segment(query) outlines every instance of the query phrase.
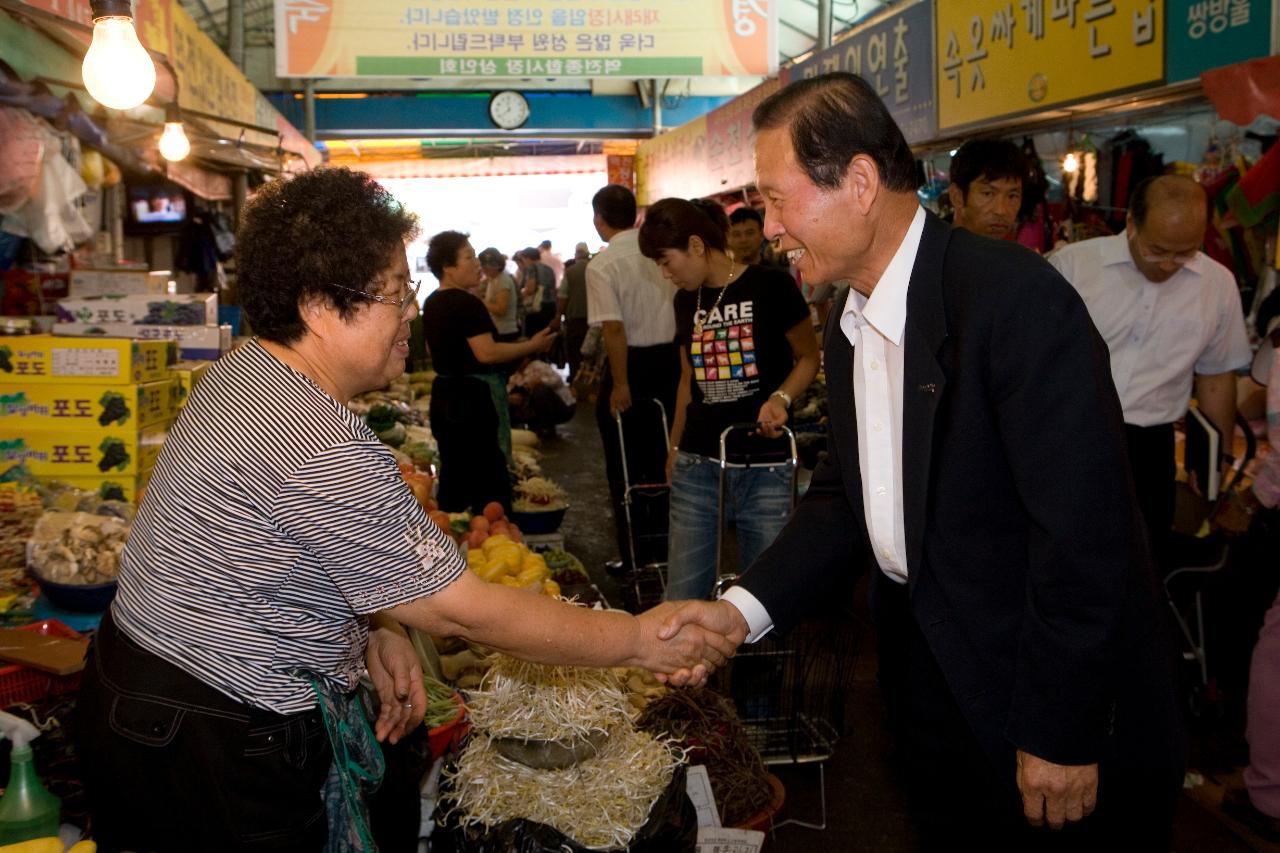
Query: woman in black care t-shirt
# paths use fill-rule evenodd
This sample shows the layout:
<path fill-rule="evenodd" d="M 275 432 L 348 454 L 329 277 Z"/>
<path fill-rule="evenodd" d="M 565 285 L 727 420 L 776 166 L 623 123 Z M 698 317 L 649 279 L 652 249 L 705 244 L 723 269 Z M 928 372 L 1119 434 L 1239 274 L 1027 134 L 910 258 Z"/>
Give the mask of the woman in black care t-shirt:
<path fill-rule="evenodd" d="M 668 464 L 671 495 L 667 600 L 706 598 L 714 587 L 719 497 L 719 436 L 727 426 L 757 422 L 759 435 L 772 439 L 787 422 L 790 402 L 804 391 L 816 375 L 819 358 L 809 310 L 793 280 L 784 273 L 736 263 L 726 254 L 726 232 L 703 207 L 683 199 L 667 198 L 648 208 L 639 235 L 639 247 L 678 288 L 675 311 L 682 372 L 671 432 L 671 453 Z M 788 465 L 728 469 L 725 490 L 725 521 L 736 526 L 742 569 L 773 541 L 789 515 L 792 481 Z"/>
<path fill-rule="evenodd" d="M 507 463 L 510 452 L 510 432 L 505 379 L 498 366 L 550 348 L 555 336 L 546 330 L 523 342 L 498 342 L 496 329 L 484 303 L 470 291 L 480 280 L 481 266 L 466 234 L 448 230 L 432 237 L 428 246 L 427 264 L 441 285 L 424 303 L 422 317 L 425 336 L 437 377 L 433 384 L 429 415 L 440 458 L 438 503 L 444 511 L 480 510 L 489 501 L 497 501 L 510 510 L 511 494 Z"/>

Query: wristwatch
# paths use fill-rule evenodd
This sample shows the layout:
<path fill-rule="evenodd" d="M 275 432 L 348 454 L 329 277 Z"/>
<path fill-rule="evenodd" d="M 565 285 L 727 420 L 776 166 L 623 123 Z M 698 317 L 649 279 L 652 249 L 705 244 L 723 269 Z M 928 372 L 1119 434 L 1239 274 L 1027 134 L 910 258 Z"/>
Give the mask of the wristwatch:
<path fill-rule="evenodd" d="M 793 401 L 790 395 L 783 390 L 779 389 L 774 391 L 770 396 L 782 399 L 787 409 L 791 407 Z"/>

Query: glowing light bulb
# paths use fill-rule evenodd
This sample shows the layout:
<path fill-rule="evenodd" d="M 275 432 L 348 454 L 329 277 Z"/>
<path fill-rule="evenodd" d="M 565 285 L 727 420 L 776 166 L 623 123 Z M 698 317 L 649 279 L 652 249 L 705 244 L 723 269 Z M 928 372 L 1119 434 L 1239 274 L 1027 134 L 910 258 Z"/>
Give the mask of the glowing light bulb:
<path fill-rule="evenodd" d="M 138 39 L 131 18 L 123 16 L 103 16 L 95 19 L 92 42 L 82 63 L 82 74 L 85 85 L 90 95 L 105 106 L 122 110 L 133 108 L 145 102 L 155 88 L 156 72 L 152 59 Z"/>
<path fill-rule="evenodd" d="M 168 161 L 180 161 L 186 158 L 190 151 L 190 144 L 181 121 L 167 121 L 159 141 L 159 151 Z"/>
<path fill-rule="evenodd" d="M 1073 174 L 1077 172 L 1080 166 L 1079 159 L 1075 152 L 1068 152 L 1063 160 L 1062 169 L 1064 173 Z"/>

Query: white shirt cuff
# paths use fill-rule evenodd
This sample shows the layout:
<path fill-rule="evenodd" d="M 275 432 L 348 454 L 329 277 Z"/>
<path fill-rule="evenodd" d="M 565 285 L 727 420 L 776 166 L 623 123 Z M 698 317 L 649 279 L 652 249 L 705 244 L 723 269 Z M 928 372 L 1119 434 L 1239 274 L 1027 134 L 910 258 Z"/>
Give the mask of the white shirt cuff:
<path fill-rule="evenodd" d="M 719 599 L 729 603 L 738 609 L 748 625 L 749 631 L 745 642 L 754 643 L 771 631 L 773 624 L 772 619 L 765 608 L 755 596 L 744 588 L 734 585 L 724 592 Z"/>

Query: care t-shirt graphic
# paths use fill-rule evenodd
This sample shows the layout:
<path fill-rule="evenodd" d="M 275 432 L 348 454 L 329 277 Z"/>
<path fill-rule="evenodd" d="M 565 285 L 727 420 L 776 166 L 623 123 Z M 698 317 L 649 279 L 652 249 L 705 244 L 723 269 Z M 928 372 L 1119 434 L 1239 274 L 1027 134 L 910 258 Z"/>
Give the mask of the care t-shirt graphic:
<path fill-rule="evenodd" d="M 752 265 L 723 290 L 703 288 L 701 312 L 697 308 L 697 291 L 680 291 L 675 298 L 677 338 L 692 369 L 691 399 L 680 447 L 687 452 L 718 457 L 719 432 L 732 424 L 756 421 L 761 404 L 782 384 L 794 363 L 786 332 L 802 320 L 809 321 L 808 307 L 790 275 Z"/>

